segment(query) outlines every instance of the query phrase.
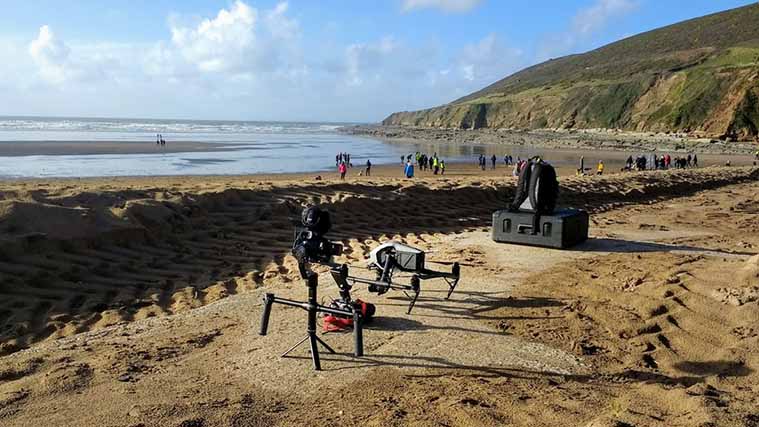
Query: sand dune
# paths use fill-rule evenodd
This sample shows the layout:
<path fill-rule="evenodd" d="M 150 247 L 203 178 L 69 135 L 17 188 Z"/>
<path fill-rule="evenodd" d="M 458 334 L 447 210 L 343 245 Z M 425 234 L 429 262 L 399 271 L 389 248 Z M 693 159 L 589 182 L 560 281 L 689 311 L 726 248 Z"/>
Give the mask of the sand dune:
<path fill-rule="evenodd" d="M 255 183 L 239 178 L 209 184 L 199 180 L 184 185 L 175 178 L 165 178 L 157 187 L 147 180 L 129 181 L 127 188 L 95 180 L 45 187 L 22 183 L 8 184 L 0 194 L 0 238 L 4 242 L 0 251 L 0 339 L 5 354 L 49 338 L 56 338 L 136 319 L 170 314 L 207 304 L 229 295 L 255 288 L 274 275 L 294 275 L 283 261 L 292 241 L 293 223 L 304 204 L 323 203 L 334 215 L 333 238 L 350 242 L 349 259 L 362 259 L 373 242 L 412 235 L 459 232 L 488 225 L 492 210 L 504 207 L 513 187 L 513 179 L 452 178 L 411 182 L 383 178 L 376 183 L 302 182 Z M 654 201 L 757 178 L 759 171 L 751 168 L 713 169 L 562 179 L 561 196 L 563 205 L 587 207 L 595 213 L 623 205 Z"/>

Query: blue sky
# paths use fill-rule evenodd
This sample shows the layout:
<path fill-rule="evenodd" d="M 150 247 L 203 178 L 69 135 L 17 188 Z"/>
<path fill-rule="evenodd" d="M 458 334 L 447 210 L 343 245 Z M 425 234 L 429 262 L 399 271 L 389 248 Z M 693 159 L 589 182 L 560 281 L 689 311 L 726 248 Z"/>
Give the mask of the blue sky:
<path fill-rule="evenodd" d="M 684 20 L 752 3 L 746 0 L 390 0 L 311 0 L 269 1 L 247 0 L 183 0 L 81 1 L 27 0 L 6 3 L 0 22 L 0 115 L 33 115 L 254 120 L 377 121 L 394 111 L 419 109 L 445 103 L 483 87 L 522 68 L 553 57 L 582 52 L 634 34 Z"/>

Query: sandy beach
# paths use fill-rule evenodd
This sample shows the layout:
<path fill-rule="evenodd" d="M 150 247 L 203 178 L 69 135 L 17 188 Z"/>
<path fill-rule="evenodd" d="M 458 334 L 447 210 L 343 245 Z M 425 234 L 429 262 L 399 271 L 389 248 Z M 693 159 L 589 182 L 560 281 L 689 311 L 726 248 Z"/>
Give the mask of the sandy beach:
<path fill-rule="evenodd" d="M 0 420 L 3 426 L 73 425 L 82 426 L 373 425 L 466 426 L 512 425 L 675 426 L 710 425 L 747 426 L 758 421 L 754 399 L 759 390 L 758 355 L 759 223 L 757 203 L 759 168 L 725 167 L 618 174 L 600 177 L 561 176 L 560 205 L 586 208 L 591 214 L 591 240 L 567 252 L 494 243 L 488 235 L 492 211 L 506 206 L 515 184 L 504 168 L 483 173 L 470 164 L 441 177 L 397 178 L 398 167 L 378 168 L 371 178 L 353 176 L 341 183 L 332 173 L 317 182 L 312 174 L 220 177 L 167 177 L 5 181 L 0 196 Z M 461 262 L 463 280 L 449 301 L 444 299 L 444 283 L 426 282 L 414 313 L 406 315 L 407 299 L 400 293 L 378 296 L 356 288 L 356 296 L 377 304 L 378 316 L 365 332 L 366 357 L 353 358 L 351 335 L 324 335 L 339 354 L 322 356 L 324 372 L 313 373 L 305 349 L 284 360 L 278 356 L 303 334 L 305 315 L 301 310 L 275 307 L 268 337 L 257 335 L 263 292 L 301 300 L 306 295 L 290 251 L 294 222 L 304 204 L 321 203 L 333 213 L 334 230 L 329 236 L 347 245 L 341 260 L 360 268 L 372 247 L 392 238 L 427 250 L 430 262 Z M 328 275 L 322 275 L 320 298 L 335 297 L 338 291 Z"/>

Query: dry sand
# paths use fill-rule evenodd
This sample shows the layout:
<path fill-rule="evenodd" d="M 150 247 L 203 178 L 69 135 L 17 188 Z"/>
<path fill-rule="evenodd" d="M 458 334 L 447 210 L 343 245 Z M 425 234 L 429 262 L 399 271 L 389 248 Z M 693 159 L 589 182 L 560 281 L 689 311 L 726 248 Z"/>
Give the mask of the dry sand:
<path fill-rule="evenodd" d="M 70 180 L 6 182 L 0 195 L 0 352 L 0 425 L 7 426 L 69 425 L 73 426 L 434 425 L 465 426 L 748 426 L 759 425 L 758 331 L 759 168 L 710 168 L 699 170 L 561 178 L 561 205 L 587 208 L 592 214 L 592 240 L 574 250 L 564 251 L 495 244 L 487 233 L 491 210 L 504 207 L 515 182 L 502 176 L 451 175 L 410 181 L 391 177 L 316 182 L 303 176 Z M 304 349 L 287 359 L 277 357 L 304 333 L 305 313 L 276 305 L 268 337 L 257 336 L 263 291 L 301 300 L 305 294 L 288 251 L 292 237 L 292 221 L 305 203 L 324 203 L 334 215 L 334 237 L 348 244 L 343 260 L 359 267 L 370 249 L 391 237 L 428 250 L 431 261 L 462 261 L 463 280 L 449 302 L 443 299 L 444 283 L 425 282 L 415 312 L 405 315 L 407 300 L 400 292 L 379 297 L 359 289 L 356 295 L 378 304 L 378 318 L 365 333 L 366 357 L 350 358 L 351 335 L 326 335 L 339 354 L 323 356 L 324 372 L 314 373 Z M 336 297 L 336 288 L 324 274 L 319 297 Z"/>

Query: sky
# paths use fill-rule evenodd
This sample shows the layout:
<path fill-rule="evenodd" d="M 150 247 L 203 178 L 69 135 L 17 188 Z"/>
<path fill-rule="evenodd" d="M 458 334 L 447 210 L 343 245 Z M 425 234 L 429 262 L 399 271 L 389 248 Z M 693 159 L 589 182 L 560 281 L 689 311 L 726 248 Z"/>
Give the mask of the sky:
<path fill-rule="evenodd" d="M 0 15 L 0 115 L 161 118 L 227 120 L 377 122 L 393 112 L 438 106 L 470 93 L 524 68 L 551 58 L 588 51 L 611 42 L 672 23 L 752 3 L 746 0 L 233 0 L 68 0 L 7 0 Z"/>

